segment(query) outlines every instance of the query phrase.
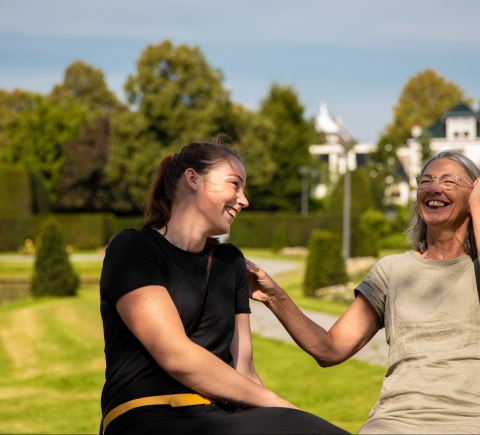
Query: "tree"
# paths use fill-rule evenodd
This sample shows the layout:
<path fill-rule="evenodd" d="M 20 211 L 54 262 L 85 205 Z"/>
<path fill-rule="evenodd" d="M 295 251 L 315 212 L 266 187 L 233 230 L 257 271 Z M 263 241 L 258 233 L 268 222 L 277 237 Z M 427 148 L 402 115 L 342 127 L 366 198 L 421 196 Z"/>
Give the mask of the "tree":
<path fill-rule="evenodd" d="M 24 90 L 16 89 L 10 92 L 2 89 L 0 89 L 0 156 L 7 146 L 7 131 L 16 121 L 19 114 L 27 108 L 33 107 L 35 98 L 35 94 Z"/>
<path fill-rule="evenodd" d="M 51 102 L 48 98 L 36 95 L 32 104 L 17 114 L 16 119 L 7 127 L 7 142 L 3 158 L 9 163 L 20 163 L 28 167 L 39 171 L 45 181 L 50 200 L 54 202 L 58 197 L 60 175 L 66 156 L 62 149 L 62 144 L 67 141 L 76 137 L 81 125 L 85 124 L 87 116 L 86 111 L 71 100 L 63 109 Z"/>
<path fill-rule="evenodd" d="M 111 136 L 111 145 L 105 170 L 113 198 L 111 205 L 116 212 L 123 213 L 139 213 L 139 207 L 144 199 L 156 168 L 163 157 L 171 153 L 170 149 L 162 146 L 162 144 L 155 140 L 154 135 L 148 128 L 148 123 L 142 113 L 133 112 L 126 108 L 119 111 L 112 116 Z"/>
<path fill-rule="evenodd" d="M 148 130 L 156 141 L 163 146 L 178 149 L 192 141 L 196 141 L 208 138 L 219 132 L 232 133 L 233 128 L 232 109 L 228 91 L 223 88 L 223 78 L 220 71 L 209 66 L 199 48 L 182 45 L 175 46 L 167 40 L 157 45 L 149 45 L 142 53 L 137 62 L 137 71 L 135 75 L 130 75 L 125 85 L 125 89 L 130 104 L 144 117 Z"/>
<path fill-rule="evenodd" d="M 310 163 L 309 145 L 316 140 L 313 127 L 308 124 L 303 115 L 304 109 L 293 89 L 289 86 L 284 86 L 277 84 L 273 84 L 267 97 L 262 101 L 259 114 L 271 123 L 273 127 L 273 136 L 271 144 L 271 159 L 275 164 L 271 181 L 257 190 L 262 199 L 262 210 L 278 210 L 295 211 L 300 210 L 301 194 L 301 178 L 298 172 L 298 167 Z"/>
<path fill-rule="evenodd" d="M 98 118 L 96 121 L 84 124 L 79 131 L 78 138 L 68 140 L 62 144 L 61 148 L 66 157 L 60 173 L 58 198 L 55 204 L 56 210 L 83 211 L 94 211 L 110 209 L 110 201 L 104 170 L 107 161 L 110 130 L 110 123 L 108 118 Z"/>
<path fill-rule="evenodd" d="M 409 78 L 402 90 L 397 103 L 393 108 L 394 116 L 392 122 L 386 126 L 379 139 L 376 151 L 370 155 L 376 171 L 381 175 L 395 175 L 395 169 L 398 164 L 396 157 L 396 149 L 407 141 L 411 136 L 412 127 L 418 125 L 424 130 L 428 127 L 446 111 L 464 99 L 464 92 L 458 85 L 451 81 L 447 81 L 444 77 L 438 74 L 433 69 L 426 69 Z M 428 156 L 428 151 L 423 145 L 422 152 L 424 157 Z M 428 136 L 424 140 L 428 142 Z M 391 164 L 387 163 L 390 159 Z"/>
<path fill-rule="evenodd" d="M 77 274 L 75 273 L 69 260 L 63 236 L 57 222 L 50 217 L 46 222 L 43 230 L 41 234 L 41 244 L 36 257 L 34 272 L 31 283 L 32 293 L 34 297 L 47 296 L 71 296 L 75 295 L 80 282 Z"/>
<path fill-rule="evenodd" d="M 51 100 L 59 104 L 66 99 L 73 99 L 98 116 L 104 115 L 119 105 L 119 103 L 114 93 L 109 90 L 104 79 L 104 75 L 102 71 L 80 60 L 70 64 L 65 71 L 63 83 L 55 85 L 50 94 Z"/>
<path fill-rule="evenodd" d="M 244 158 L 244 164 L 247 176 L 247 184 L 246 195 L 249 201 L 249 210 L 264 210 L 264 199 L 262 195 L 262 191 L 271 185 L 276 168 L 276 164 L 273 159 L 272 152 L 275 136 L 274 125 L 269 119 L 255 112 L 249 110 L 236 103 L 233 111 L 236 124 L 235 129 L 238 133 L 237 144 L 238 149 Z"/>

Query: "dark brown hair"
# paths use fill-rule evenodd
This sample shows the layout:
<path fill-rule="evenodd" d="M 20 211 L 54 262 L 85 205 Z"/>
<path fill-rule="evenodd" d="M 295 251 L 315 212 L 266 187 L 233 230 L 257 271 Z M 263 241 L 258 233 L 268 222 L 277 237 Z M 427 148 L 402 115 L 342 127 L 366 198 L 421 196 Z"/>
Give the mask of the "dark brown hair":
<path fill-rule="evenodd" d="M 164 158 L 160 163 L 157 169 L 155 177 L 150 187 L 148 195 L 142 206 L 144 217 L 142 228 L 154 228 L 158 229 L 166 227 L 171 217 L 171 207 L 176 198 L 177 189 L 179 181 L 187 169 L 192 168 L 200 175 L 207 175 L 210 170 L 221 161 L 229 161 L 232 157 L 242 161 L 240 154 L 229 146 L 225 145 L 221 142 L 224 136 L 215 136 L 210 142 L 194 142 L 187 145 L 177 154 L 172 154 Z M 207 244 L 212 247 L 219 242 L 215 239 L 209 239 Z"/>

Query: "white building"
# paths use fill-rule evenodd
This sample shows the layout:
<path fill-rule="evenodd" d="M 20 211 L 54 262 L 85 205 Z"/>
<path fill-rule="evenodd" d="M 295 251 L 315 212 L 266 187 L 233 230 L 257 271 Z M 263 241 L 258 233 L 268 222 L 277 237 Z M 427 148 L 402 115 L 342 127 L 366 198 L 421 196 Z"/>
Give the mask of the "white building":
<path fill-rule="evenodd" d="M 340 175 L 345 174 L 348 163 L 349 170 L 354 170 L 358 167 L 366 164 L 366 159 L 368 154 L 375 149 L 375 144 L 371 143 L 358 143 L 351 135 L 345 127 L 341 118 L 331 116 L 325 103 L 321 103 L 318 115 L 315 119 L 315 129 L 322 140 L 323 144 L 314 144 L 309 147 L 309 152 L 313 155 L 318 156 L 320 160 L 328 164 L 328 171 L 331 182 L 336 182 Z M 326 179 L 322 182 L 314 187 L 314 196 L 318 198 L 324 197 L 327 193 Z"/>
<path fill-rule="evenodd" d="M 345 174 L 348 163 L 349 170 L 353 170 L 365 164 L 369 153 L 375 150 L 377 144 L 371 143 L 359 143 L 352 137 L 343 124 L 341 118 L 334 118 L 329 114 L 326 104 L 321 103 L 319 113 L 315 119 L 315 128 L 324 143 L 310 146 L 309 150 L 312 155 L 318 155 L 320 160 L 328 163 L 329 182 L 336 182 L 340 175 Z M 467 104 L 461 103 L 448 110 L 432 125 L 427 130 L 431 137 L 430 148 L 434 155 L 446 150 L 453 150 L 461 152 L 480 165 L 480 113 L 476 113 Z M 422 129 L 416 125 L 412 130 L 412 138 L 408 140 L 406 144 L 397 150 L 397 156 L 407 178 L 406 182 L 392 183 L 386 188 L 384 204 L 406 205 L 408 201 L 416 191 L 416 182 L 415 178 L 420 172 L 422 163 L 421 148 L 419 138 L 422 134 Z M 314 195 L 319 198 L 327 195 L 327 186 L 324 182 L 314 187 Z"/>
<path fill-rule="evenodd" d="M 480 113 L 475 113 L 467 104 L 461 103 L 448 110 L 432 125 L 427 129 L 431 137 L 430 144 L 430 149 L 434 155 L 446 150 L 452 150 L 460 152 L 468 157 L 478 164 L 480 164 Z M 420 173 L 422 163 L 421 158 L 421 146 L 418 140 L 422 133 L 421 128 L 415 126 L 412 130 L 412 138 L 408 140 L 404 147 L 400 147 L 397 151 L 397 155 L 407 175 L 409 184 L 412 188 L 416 187 L 415 177 Z"/>

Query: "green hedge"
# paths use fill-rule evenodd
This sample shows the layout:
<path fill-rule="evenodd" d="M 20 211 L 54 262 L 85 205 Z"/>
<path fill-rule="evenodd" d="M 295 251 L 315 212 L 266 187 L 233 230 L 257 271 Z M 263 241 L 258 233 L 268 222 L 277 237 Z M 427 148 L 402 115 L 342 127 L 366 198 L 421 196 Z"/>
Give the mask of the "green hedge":
<path fill-rule="evenodd" d="M 114 223 L 115 219 L 115 215 L 108 213 L 80 213 L 76 214 L 54 214 L 65 236 L 65 242 L 74 246 L 75 249 L 95 249 L 101 246 L 105 246 L 114 234 L 115 228 Z M 33 215 L 27 218 L 7 219 L 0 219 L 0 251 L 15 251 L 22 246 L 27 238 L 34 239 L 39 236 L 41 227 L 47 215 Z"/>
<path fill-rule="evenodd" d="M 298 214 L 255 212 L 243 212 L 236 217 L 234 222 L 231 227 L 230 235 L 228 242 L 232 243 L 239 247 L 266 248 L 271 248 L 273 245 L 275 234 L 278 228 L 285 230 L 285 240 L 287 246 L 307 246 L 309 236 L 312 230 L 317 229 L 328 228 L 333 223 L 331 219 L 318 216 L 310 216 L 304 217 Z"/>

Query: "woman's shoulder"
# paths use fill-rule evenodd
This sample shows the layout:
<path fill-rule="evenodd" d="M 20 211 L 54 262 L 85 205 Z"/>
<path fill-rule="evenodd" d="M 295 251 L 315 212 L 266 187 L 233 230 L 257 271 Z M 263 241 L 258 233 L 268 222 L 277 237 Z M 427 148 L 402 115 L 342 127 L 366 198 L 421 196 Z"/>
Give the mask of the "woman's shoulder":
<path fill-rule="evenodd" d="M 398 254 L 394 254 L 388 255 L 379 259 L 377 263 L 374 265 L 372 270 L 374 269 L 378 270 L 379 269 L 386 271 L 390 270 L 402 264 L 403 262 L 408 260 L 411 256 L 412 251 L 406 251 L 408 252 Z"/>
<path fill-rule="evenodd" d="M 240 249 L 234 245 L 230 243 L 222 243 L 217 245 L 215 249 L 215 257 L 216 257 L 222 260 L 228 261 L 232 261 L 239 260 L 244 261 L 244 256 Z"/>
<path fill-rule="evenodd" d="M 151 233 L 152 229 L 141 229 L 139 230 L 131 228 L 123 230 L 111 239 L 108 245 L 107 250 L 116 250 L 118 249 L 125 250 L 133 249 L 137 247 L 146 246 L 150 246 Z"/>

